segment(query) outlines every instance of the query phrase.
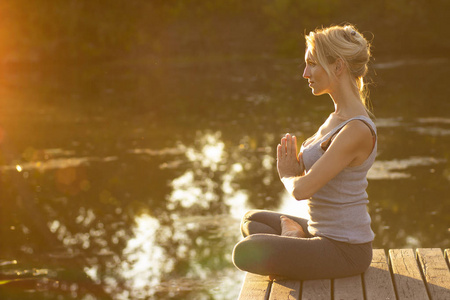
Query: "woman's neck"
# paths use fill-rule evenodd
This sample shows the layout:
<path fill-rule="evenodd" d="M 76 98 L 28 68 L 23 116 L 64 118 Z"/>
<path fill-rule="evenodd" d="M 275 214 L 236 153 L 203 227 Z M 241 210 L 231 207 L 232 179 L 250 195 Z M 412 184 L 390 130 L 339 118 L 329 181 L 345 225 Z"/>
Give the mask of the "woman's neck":
<path fill-rule="evenodd" d="M 329 93 L 330 96 L 334 104 L 335 110 L 332 114 L 337 117 L 344 119 L 348 119 L 354 117 L 358 115 L 366 115 L 367 117 L 367 112 L 361 100 L 358 92 L 354 88 L 351 84 L 350 81 L 345 78 L 339 78 L 342 80 L 337 80 L 337 84 L 335 89 Z"/>
<path fill-rule="evenodd" d="M 347 98 L 346 101 L 340 102 L 334 102 L 335 111 L 331 114 L 333 115 L 344 120 L 354 117 L 358 115 L 367 115 L 366 109 L 359 98 Z"/>

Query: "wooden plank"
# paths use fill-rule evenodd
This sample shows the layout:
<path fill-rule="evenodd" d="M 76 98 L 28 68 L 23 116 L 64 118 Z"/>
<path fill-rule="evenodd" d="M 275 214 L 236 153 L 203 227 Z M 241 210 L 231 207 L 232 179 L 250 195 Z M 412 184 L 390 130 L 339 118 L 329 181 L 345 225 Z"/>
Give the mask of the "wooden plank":
<path fill-rule="evenodd" d="M 386 257 L 385 251 L 382 249 L 373 249 L 373 255 L 371 264 L 369 268 L 363 275 L 363 284 L 365 289 L 366 295 L 366 300 L 387 300 L 396 299 L 395 293 L 389 268 L 388 261 Z"/>
<path fill-rule="evenodd" d="M 302 286 L 301 300 L 330 300 L 331 298 L 331 280 L 327 279 L 325 280 L 307 280 L 303 281 Z"/>
<path fill-rule="evenodd" d="M 419 268 L 412 249 L 390 249 L 389 254 L 393 273 L 394 281 L 394 286 L 397 292 L 398 300 L 409 299 L 429 299 Z"/>
<path fill-rule="evenodd" d="M 301 285 L 300 281 L 293 280 L 289 280 L 285 279 L 286 280 L 277 280 L 273 281 L 270 294 L 269 300 L 298 300 L 299 298 Z"/>
<path fill-rule="evenodd" d="M 267 276 L 262 276 L 250 273 L 246 274 L 240 294 L 238 299 L 265 299 L 299 299 L 306 300 L 310 299 L 321 300 L 339 299 L 366 299 L 370 300 L 381 299 L 396 299 L 396 292 L 398 300 L 409 299 L 430 299 L 435 300 L 450 299 L 450 249 L 444 249 L 444 256 L 441 249 L 435 248 L 431 249 L 417 249 L 417 260 L 412 249 L 395 249 L 389 250 L 389 258 L 392 269 L 392 278 L 390 275 L 388 263 L 383 249 L 374 249 L 372 263 L 368 270 L 362 276 L 356 276 L 332 280 L 306 280 L 302 282 L 289 280 L 276 280 L 272 283 Z M 423 278 L 420 267 L 422 268 Z"/>
<path fill-rule="evenodd" d="M 333 292 L 335 300 L 364 300 L 364 295 L 362 286 L 362 282 L 361 275 L 354 276 L 334 279 L 334 283 Z"/>
<path fill-rule="evenodd" d="M 416 250 L 417 255 L 422 269 L 423 274 L 425 278 L 430 298 L 433 300 L 446 300 L 450 299 L 450 272 L 446 261 L 442 253 L 441 249 L 437 248 L 430 248 L 426 249 L 422 248 Z"/>
<path fill-rule="evenodd" d="M 247 273 L 245 277 L 244 281 L 239 297 L 240 300 L 264 300 L 268 299 L 271 287 L 271 282 L 268 276 L 263 276 L 251 273 Z"/>

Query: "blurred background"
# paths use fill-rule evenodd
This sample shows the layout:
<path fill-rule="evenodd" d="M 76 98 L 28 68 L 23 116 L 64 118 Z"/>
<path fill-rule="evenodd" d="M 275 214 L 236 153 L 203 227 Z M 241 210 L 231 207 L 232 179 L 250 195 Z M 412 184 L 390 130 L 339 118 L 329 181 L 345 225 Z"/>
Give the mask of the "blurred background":
<path fill-rule="evenodd" d="M 301 75 L 304 67 L 304 34 L 318 27 L 351 22 L 373 43 L 374 58 L 371 63 L 371 97 L 379 135 L 379 156 L 369 175 L 369 205 L 376 248 L 434 247 L 443 248 L 450 246 L 450 107 L 448 14 L 450 2 L 445 0 L 350 1 L 276 0 L 141 1 L 131 0 L 89 1 L 85 0 L 14 1 L 0 2 L 0 297 L 4 299 L 237 299 L 243 274 L 232 265 L 231 255 L 234 244 L 240 240 L 239 221 L 247 209 L 269 209 L 302 215 L 305 205 L 289 198 L 279 181 L 275 165 L 275 147 L 287 131 L 303 140 L 311 135 L 334 109 L 328 96 L 314 97 Z"/>

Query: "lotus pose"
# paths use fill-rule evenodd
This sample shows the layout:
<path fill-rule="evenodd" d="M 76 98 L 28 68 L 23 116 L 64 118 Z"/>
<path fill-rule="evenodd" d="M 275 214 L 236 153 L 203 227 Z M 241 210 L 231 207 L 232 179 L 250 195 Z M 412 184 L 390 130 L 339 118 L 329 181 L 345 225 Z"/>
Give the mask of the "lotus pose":
<path fill-rule="evenodd" d="M 309 218 L 305 219 L 264 210 L 247 212 L 242 220 L 241 229 L 244 238 L 235 247 L 233 253 L 233 261 L 236 267 L 249 272 L 276 277 L 284 277 L 301 280 L 345 277 L 363 273 L 370 264 L 372 256 L 372 243 L 374 234 L 370 226 L 371 220 L 367 210 L 368 196 L 366 192 L 367 184 L 366 176 L 375 159 L 377 146 L 376 128 L 370 117 L 366 105 L 366 88 L 364 78 L 368 69 L 367 65 L 370 58 L 370 44 L 354 26 L 348 25 L 319 29 L 306 36 L 305 68 L 302 76 L 307 79 L 313 95 L 329 94 L 335 109 L 312 137 L 303 142 L 297 156 L 297 137 L 287 134 L 283 137 L 277 148 L 277 167 L 279 176 L 287 191 L 298 201 L 307 201 Z"/>

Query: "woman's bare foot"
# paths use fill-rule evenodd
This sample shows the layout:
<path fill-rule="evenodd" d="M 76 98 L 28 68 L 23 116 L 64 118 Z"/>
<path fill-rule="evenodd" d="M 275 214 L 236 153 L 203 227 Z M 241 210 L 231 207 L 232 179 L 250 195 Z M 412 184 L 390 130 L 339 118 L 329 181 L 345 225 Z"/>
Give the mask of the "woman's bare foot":
<path fill-rule="evenodd" d="M 302 227 L 298 223 L 293 220 L 286 217 L 287 216 L 282 216 L 280 217 L 281 223 L 281 228 L 282 230 L 281 235 L 284 236 L 289 236 L 293 237 L 306 238 L 306 235 Z"/>
<path fill-rule="evenodd" d="M 269 275 L 269 280 L 271 281 L 278 280 L 276 281 L 284 280 L 288 279 L 288 278 L 277 275 Z"/>

